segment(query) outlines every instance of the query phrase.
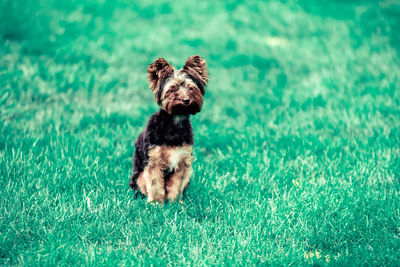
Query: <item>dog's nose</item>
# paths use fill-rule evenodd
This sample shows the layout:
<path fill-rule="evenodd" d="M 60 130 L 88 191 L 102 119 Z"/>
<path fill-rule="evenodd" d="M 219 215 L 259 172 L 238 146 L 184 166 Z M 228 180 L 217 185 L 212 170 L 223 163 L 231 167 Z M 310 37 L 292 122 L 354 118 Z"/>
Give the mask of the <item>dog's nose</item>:
<path fill-rule="evenodd" d="M 188 105 L 190 103 L 190 99 L 188 98 L 184 99 L 181 101 L 186 105 Z"/>

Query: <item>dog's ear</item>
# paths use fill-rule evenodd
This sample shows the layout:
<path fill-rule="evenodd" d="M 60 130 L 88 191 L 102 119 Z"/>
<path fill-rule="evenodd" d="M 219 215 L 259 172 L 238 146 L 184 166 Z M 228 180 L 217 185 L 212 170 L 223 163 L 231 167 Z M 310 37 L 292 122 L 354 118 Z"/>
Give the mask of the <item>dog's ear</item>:
<path fill-rule="evenodd" d="M 155 93 L 158 91 L 158 87 L 161 81 L 172 75 L 174 71 L 173 67 L 168 64 L 164 58 L 158 58 L 158 59 L 148 66 L 147 70 L 148 74 L 148 79 L 150 86 L 151 90 Z"/>
<path fill-rule="evenodd" d="M 194 56 L 189 57 L 183 69 L 186 72 L 194 78 L 201 82 L 202 86 L 206 85 L 208 81 L 208 74 L 206 62 L 203 58 L 198 55 L 194 55 Z"/>

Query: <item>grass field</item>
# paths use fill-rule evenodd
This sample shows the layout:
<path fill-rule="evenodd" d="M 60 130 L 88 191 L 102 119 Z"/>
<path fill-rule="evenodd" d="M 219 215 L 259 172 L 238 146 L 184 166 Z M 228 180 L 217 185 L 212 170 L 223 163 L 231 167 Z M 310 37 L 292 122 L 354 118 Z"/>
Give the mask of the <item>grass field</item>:
<path fill-rule="evenodd" d="M 335 264 L 400 265 L 400 3 L 396 1 L 236 1 L 154 1 L 145 4 L 141 1 L 1 0 L 0 5 L 0 223 L 0 263 L 7 265 L 131 265 L 136 264 L 189 265 L 252 265 L 269 264 L 276 265 Z M 153 205 L 135 196 L 128 186 L 131 173 L 135 139 L 157 107 L 147 83 L 146 66 L 159 56 L 180 67 L 194 53 L 203 56 L 208 63 L 210 78 L 202 112 L 192 118 L 195 135 L 194 174 L 182 204 Z"/>

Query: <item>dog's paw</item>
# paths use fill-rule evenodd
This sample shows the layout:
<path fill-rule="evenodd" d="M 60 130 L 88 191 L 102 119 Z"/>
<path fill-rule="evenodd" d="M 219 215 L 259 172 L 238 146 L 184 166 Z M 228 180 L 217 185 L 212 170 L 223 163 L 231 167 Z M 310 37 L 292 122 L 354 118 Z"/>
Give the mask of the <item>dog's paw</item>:
<path fill-rule="evenodd" d="M 148 202 L 157 203 L 161 203 L 162 205 L 165 201 L 165 194 L 155 194 L 153 195 L 149 195 L 148 200 Z"/>
<path fill-rule="evenodd" d="M 176 192 L 177 193 L 173 193 L 169 192 L 167 196 L 167 198 L 170 202 L 174 202 L 178 197 L 178 193 Z"/>

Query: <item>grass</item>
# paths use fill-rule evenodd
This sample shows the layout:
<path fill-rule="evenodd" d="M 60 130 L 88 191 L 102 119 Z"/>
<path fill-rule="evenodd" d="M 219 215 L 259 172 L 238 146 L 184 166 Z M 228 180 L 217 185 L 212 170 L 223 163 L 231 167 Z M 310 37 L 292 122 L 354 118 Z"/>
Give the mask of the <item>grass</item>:
<path fill-rule="evenodd" d="M 128 265 L 136 264 L 189 265 L 289 265 L 326 264 L 343 265 L 400 265 L 400 41 L 400 4 L 396 1 L 229 1 L 225 2 L 184 1 L 143 2 L 139 1 L 23 1 L 1 0 L 0 5 L 0 199 L 0 263 L 7 265 Z M 128 186 L 134 148 L 134 140 L 157 107 L 146 80 L 146 66 L 160 55 L 180 67 L 193 54 L 201 54 L 208 61 L 210 76 L 203 112 L 192 118 L 195 134 L 195 153 L 194 174 L 183 204 L 150 205 L 143 199 L 136 199 Z"/>

